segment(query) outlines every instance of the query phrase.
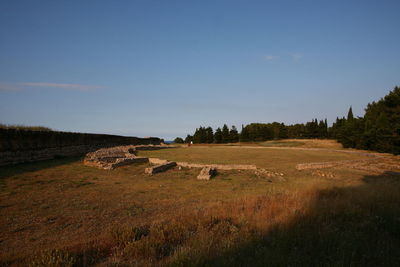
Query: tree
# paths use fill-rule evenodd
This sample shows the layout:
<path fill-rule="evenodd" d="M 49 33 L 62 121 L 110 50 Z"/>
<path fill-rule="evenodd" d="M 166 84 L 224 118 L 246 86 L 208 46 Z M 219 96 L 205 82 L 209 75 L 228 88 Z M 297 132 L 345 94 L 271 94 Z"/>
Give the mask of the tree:
<path fill-rule="evenodd" d="M 207 141 L 207 135 L 206 128 L 201 126 L 198 128 L 196 128 L 196 130 L 193 136 L 193 142 L 196 143 L 206 143 Z"/>
<path fill-rule="evenodd" d="M 284 123 L 281 123 L 279 127 L 279 135 L 278 137 L 279 139 L 283 139 L 288 138 L 288 127 L 286 127 Z"/>
<path fill-rule="evenodd" d="M 352 106 L 351 105 L 348 112 L 347 119 L 348 121 L 352 121 L 354 118 L 352 110 Z"/>
<path fill-rule="evenodd" d="M 230 142 L 234 143 L 239 141 L 239 135 L 236 127 L 233 125 L 229 133 L 229 136 Z"/>
<path fill-rule="evenodd" d="M 193 136 L 189 135 L 187 135 L 185 139 L 185 143 L 191 143 L 193 140 Z"/>
<path fill-rule="evenodd" d="M 240 137 L 239 135 L 240 142 L 244 142 L 249 141 L 249 134 L 246 128 L 246 126 L 245 128 L 242 124 L 242 129 L 240 133 Z"/>
<path fill-rule="evenodd" d="M 215 132 L 214 137 L 214 143 L 222 143 L 222 132 L 221 128 L 218 127 Z"/>
<path fill-rule="evenodd" d="M 366 108 L 364 117 L 354 118 L 351 106 L 348 112 L 347 119 L 343 118 L 336 121 L 330 129 L 331 136 L 335 138 L 346 147 L 350 147 L 400 154 L 400 87 L 395 87 L 393 91 L 390 91 L 388 95 L 376 102 L 369 103 Z"/>
<path fill-rule="evenodd" d="M 184 141 L 181 137 L 177 137 L 174 139 L 174 143 L 181 144 L 185 143 L 184 142 Z"/>
<path fill-rule="evenodd" d="M 200 143 L 200 129 L 196 128 L 195 132 L 193 136 L 193 143 Z"/>
<path fill-rule="evenodd" d="M 186 144 L 192 141 L 196 143 L 225 143 L 230 142 L 263 141 L 275 139 L 294 138 L 333 138 L 337 140 L 345 147 L 349 147 L 387 152 L 396 154 L 400 154 L 400 88 L 396 86 L 391 92 L 377 102 L 368 103 L 364 117 L 359 117 L 355 118 L 352 109 L 351 105 L 348 111 L 347 117 L 337 117 L 331 127 L 328 127 L 327 119 L 318 121 L 317 119 L 313 119 L 309 122 L 302 124 L 287 125 L 278 122 L 268 123 L 252 123 L 242 127 L 240 135 L 234 125 L 230 130 L 226 124 L 221 128 L 217 128 L 214 134 L 211 127 L 203 127 L 197 128 L 193 136 L 188 135 L 185 140 Z"/>
<path fill-rule="evenodd" d="M 225 124 L 224 123 L 222 130 L 222 143 L 227 143 L 230 141 L 229 138 L 230 140 L 229 136 L 230 138 L 229 133 L 229 129 L 227 125 Z"/>
<path fill-rule="evenodd" d="M 327 125 L 326 118 L 325 121 L 321 120 L 319 121 L 318 128 L 318 136 L 316 137 L 321 138 L 327 138 L 328 135 L 327 128 L 328 130 Z"/>
<path fill-rule="evenodd" d="M 214 138 L 213 129 L 211 127 L 207 127 L 205 130 L 206 134 L 206 143 L 212 143 L 214 142 Z"/>

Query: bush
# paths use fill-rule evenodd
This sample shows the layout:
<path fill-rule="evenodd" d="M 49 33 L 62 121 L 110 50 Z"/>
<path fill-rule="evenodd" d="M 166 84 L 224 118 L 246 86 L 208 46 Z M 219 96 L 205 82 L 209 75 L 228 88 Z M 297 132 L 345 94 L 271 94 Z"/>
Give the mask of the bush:
<path fill-rule="evenodd" d="M 184 140 L 180 137 L 178 137 L 174 139 L 174 143 L 181 144 L 185 143 L 184 142 Z"/>

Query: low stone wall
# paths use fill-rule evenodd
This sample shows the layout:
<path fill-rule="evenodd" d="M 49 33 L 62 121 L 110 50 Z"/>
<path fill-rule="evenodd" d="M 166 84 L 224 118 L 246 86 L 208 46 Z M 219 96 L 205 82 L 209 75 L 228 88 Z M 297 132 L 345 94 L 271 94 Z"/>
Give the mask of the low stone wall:
<path fill-rule="evenodd" d="M 101 146 L 83 145 L 78 146 L 73 146 L 59 147 L 43 149 L 36 150 L 14 151 L 8 151 L 0 152 L 0 166 L 1 166 L 26 162 L 31 162 L 45 160 L 53 159 L 57 157 L 62 157 L 83 155 L 84 154 L 91 151 L 95 151 L 97 149 Z"/>
<path fill-rule="evenodd" d="M 152 175 L 156 173 L 163 172 L 171 168 L 176 166 L 177 165 L 176 162 L 168 162 L 152 167 L 150 167 L 145 169 L 145 173 L 151 175 Z"/>
<path fill-rule="evenodd" d="M 161 139 L 154 137 L 143 138 L 123 136 L 103 134 L 77 133 L 73 132 L 47 131 L 38 131 L 11 129 L 0 129 L 0 166 L 25 162 L 29 162 L 52 159 L 56 157 L 62 157 L 83 155 L 90 152 L 103 148 L 125 145 L 129 145 L 142 146 L 140 145 L 151 146 L 142 149 L 152 149 L 151 145 L 161 145 Z"/>
<path fill-rule="evenodd" d="M 376 161 L 375 157 L 374 159 L 353 160 L 346 160 L 338 161 L 326 162 L 306 163 L 297 164 L 296 167 L 297 170 L 318 169 L 328 168 L 341 167 L 347 167 L 351 166 L 355 164 L 364 163 L 370 163 Z"/>
<path fill-rule="evenodd" d="M 207 168 L 205 167 L 211 168 L 215 168 L 221 170 L 256 170 L 258 166 L 254 165 L 247 165 L 235 164 L 231 165 L 225 164 L 201 164 L 195 163 L 181 162 L 177 162 L 177 165 L 182 167 L 193 168 Z"/>
<path fill-rule="evenodd" d="M 33 162 L 37 161 L 53 159 L 58 157 L 62 157 L 79 156 L 84 155 L 90 152 L 93 152 L 101 148 L 114 147 L 120 144 L 99 144 L 97 145 L 87 145 L 65 146 L 57 147 L 41 149 L 37 149 L 17 151 L 0 151 L 0 166 L 2 166 L 20 163 L 27 162 Z M 147 149 L 157 149 L 151 146 Z"/>

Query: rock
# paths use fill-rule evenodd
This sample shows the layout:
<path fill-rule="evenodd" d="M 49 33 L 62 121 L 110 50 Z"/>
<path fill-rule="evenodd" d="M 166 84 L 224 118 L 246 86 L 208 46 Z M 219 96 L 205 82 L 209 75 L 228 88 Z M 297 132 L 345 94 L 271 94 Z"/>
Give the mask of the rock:
<path fill-rule="evenodd" d="M 163 164 L 162 164 L 152 167 L 146 168 L 144 173 L 152 175 L 156 173 L 165 171 L 172 167 L 176 166 L 176 162 L 167 162 Z"/>
<path fill-rule="evenodd" d="M 148 162 L 148 158 L 140 157 L 136 156 L 136 146 L 116 146 L 118 147 L 105 148 L 94 151 L 87 154 L 84 160 L 85 165 L 97 167 L 102 169 L 106 169 L 110 170 L 120 166 L 136 163 Z"/>
<path fill-rule="evenodd" d="M 160 165 L 168 163 L 168 161 L 166 160 L 155 158 L 149 158 L 149 163 L 156 165 Z"/>
<path fill-rule="evenodd" d="M 217 172 L 216 168 L 206 167 L 202 169 L 200 173 L 197 177 L 198 180 L 210 180 L 213 176 L 217 174 Z"/>
<path fill-rule="evenodd" d="M 182 167 L 189 168 L 206 168 L 206 167 L 218 169 L 223 170 L 255 170 L 257 169 L 256 165 L 242 165 L 236 164 L 232 165 L 218 164 L 203 164 L 195 163 L 181 162 L 177 162 L 177 165 Z"/>
<path fill-rule="evenodd" d="M 142 157 L 136 157 L 132 158 L 120 158 L 115 161 L 115 163 L 110 164 L 110 169 L 114 169 L 114 168 L 118 167 L 135 163 L 144 163 L 148 162 L 148 158 Z"/>

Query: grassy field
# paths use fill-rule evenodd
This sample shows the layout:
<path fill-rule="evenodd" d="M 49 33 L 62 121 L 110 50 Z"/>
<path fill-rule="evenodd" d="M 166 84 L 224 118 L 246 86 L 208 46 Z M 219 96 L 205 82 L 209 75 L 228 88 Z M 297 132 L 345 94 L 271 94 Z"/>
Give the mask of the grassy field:
<path fill-rule="evenodd" d="M 261 168 L 284 173 L 284 181 L 271 181 L 250 171 L 222 171 L 211 181 L 197 181 L 198 169 L 175 169 L 152 176 L 144 175 L 144 169 L 148 164 L 132 165 L 109 171 L 84 166 L 79 158 L 59 159 L 0 168 L 0 261 L 2 265 L 61 266 L 295 266 L 325 265 L 332 266 L 394 266 L 400 264 L 400 176 L 393 172 L 400 164 L 374 173 L 356 169 L 338 168 L 322 170 L 332 176 L 322 176 L 312 170 L 298 172 L 294 166 L 299 163 L 362 159 L 368 158 L 362 154 L 345 153 L 329 150 L 338 148 L 328 142 L 316 142 L 315 148 L 329 148 L 325 150 L 289 149 L 314 147 L 308 141 L 297 140 L 301 145 L 293 144 L 276 149 L 263 146 L 197 146 L 151 151 L 141 151 L 139 156 L 149 156 L 172 160 L 200 163 L 241 164 L 254 164 Z M 397 156 L 393 161 L 400 163 Z"/>
<path fill-rule="evenodd" d="M 332 140 L 310 139 L 285 139 L 281 140 L 276 140 L 259 143 L 259 145 L 263 146 L 272 147 L 291 147 L 312 148 L 317 148 L 338 149 L 343 149 L 342 145 L 337 142 L 338 141 Z"/>
<path fill-rule="evenodd" d="M 254 164 L 258 167 L 273 170 L 285 172 L 294 172 L 296 164 L 301 163 L 318 162 L 344 160 L 348 160 L 366 158 L 366 156 L 360 155 L 356 155 L 349 153 L 344 153 L 328 150 L 324 151 L 285 149 L 270 149 L 259 146 L 248 147 L 240 146 L 205 146 L 182 147 L 173 149 L 150 151 L 141 151 L 139 155 L 144 156 L 157 157 L 170 160 L 179 161 L 203 163 L 228 164 Z"/>

